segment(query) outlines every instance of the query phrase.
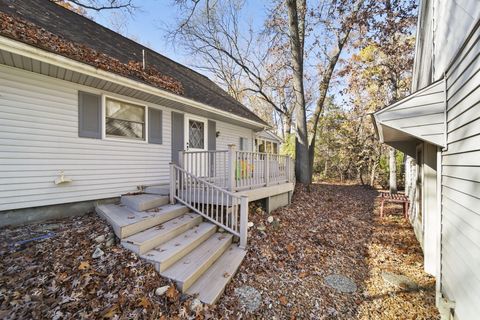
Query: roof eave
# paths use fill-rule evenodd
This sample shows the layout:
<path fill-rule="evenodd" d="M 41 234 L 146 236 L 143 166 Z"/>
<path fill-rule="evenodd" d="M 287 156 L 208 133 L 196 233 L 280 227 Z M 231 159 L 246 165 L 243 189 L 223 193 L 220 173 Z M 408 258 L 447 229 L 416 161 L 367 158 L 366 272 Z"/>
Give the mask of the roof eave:
<path fill-rule="evenodd" d="M 198 109 L 216 113 L 223 116 L 248 124 L 260 130 L 267 128 L 268 124 L 242 117 L 205 104 L 147 84 L 139 81 L 110 72 L 96 68 L 88 64 L 65 57 L 59 54 L 50 52 L 25 43 L 20 41 L 16 40 L 0 35 L 0 49 L 4 50 L 30 58 L 54 65 L 62 67 L 104 80 L 152 94 L 181 103 L 186 104 Z"/>

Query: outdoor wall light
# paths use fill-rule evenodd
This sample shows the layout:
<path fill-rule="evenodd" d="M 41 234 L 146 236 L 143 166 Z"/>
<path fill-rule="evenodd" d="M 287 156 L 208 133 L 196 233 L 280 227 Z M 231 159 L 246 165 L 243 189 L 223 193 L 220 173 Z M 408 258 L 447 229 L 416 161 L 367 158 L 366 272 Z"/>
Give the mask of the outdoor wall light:
<path fill-rule="evenodd" d="M 216 137 L 218 138 L 220 135 L 220 131 L 216 131 Z"/>

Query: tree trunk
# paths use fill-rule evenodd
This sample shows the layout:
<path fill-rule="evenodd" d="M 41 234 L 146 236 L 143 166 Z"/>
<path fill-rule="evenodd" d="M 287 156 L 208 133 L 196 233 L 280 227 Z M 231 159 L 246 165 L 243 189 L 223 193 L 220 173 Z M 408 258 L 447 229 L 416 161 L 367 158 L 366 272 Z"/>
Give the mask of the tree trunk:
<path fill-rule="evenodd" d="M 393 147 L 389 147 L 389 187 L 390 193 L 394 194 L 397 193 L 396 164 L 396 151 Z"/>
<path fill-rule="evenodd" d="M 377 168 L 378 163 L 379 162 L 375 161 L 372 166 L 370 174 L 370 184 L 373 188 L 375 184 L 376 167 Z"/>
<path fill-rule="evenodd" d="M 308 143 L 308 136 L 306 116 L 304 88 L 303 78 L 304 72 L 303 68 L 304 50 L 305 7 L 306 5 L 306 0 L 288 0 L 287 5 L 289 21 L 289 29 L 290 47 L 292 55 L 293 79 L 293 86 L 295 94 L 295 112 L 296 128 L 295 151 L 295 168 L 296 178 L 298 182 L 309 185 L 311 182 L 311 167 L 309 162 Z"/>
<path fill-rule="evenodd" d="M 291 133 L 292 123 L 292 117 L 291 115 L 286 113 L 284 116 L 284 133 L 285 139 L 287 139 Z"/>
<path fill-rule="evenodd" d="M 327 178 L 328 172 L 328 157 L 325 161 L 323 175 L 326 179 Z"/>

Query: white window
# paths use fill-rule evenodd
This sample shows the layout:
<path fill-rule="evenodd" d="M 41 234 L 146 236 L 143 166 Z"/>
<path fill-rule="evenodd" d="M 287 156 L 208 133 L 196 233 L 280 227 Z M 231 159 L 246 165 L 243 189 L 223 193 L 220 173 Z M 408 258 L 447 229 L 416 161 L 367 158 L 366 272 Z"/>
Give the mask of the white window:
<path fill-rule="evenodd" d="M 145 140 L 146 130 L 145 131 L 146 115 L 146 110 L 145 106 L 136 105 L 128 102 L 112 99 L 107 97 L 105 101 L 105 135 L 108 137 L 120 137 L 141 140 Z"/>

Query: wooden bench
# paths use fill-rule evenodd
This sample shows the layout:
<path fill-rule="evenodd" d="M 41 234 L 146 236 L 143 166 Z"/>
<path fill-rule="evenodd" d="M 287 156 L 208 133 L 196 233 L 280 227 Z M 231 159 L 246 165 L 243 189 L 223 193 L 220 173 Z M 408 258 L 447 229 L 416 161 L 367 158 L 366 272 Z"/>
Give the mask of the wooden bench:
<path fill-rule="evenodd" d="M 406 220 L 408 217 L 409 200 L 407 196 L 403 194 L 394 194 L 383 192 L 380 193 L 381 200 L 380 217 L 383 217 L 383 213 L 384 205 L 385 202 L 402 203 L 403 205 L 403 213 Z"/>

